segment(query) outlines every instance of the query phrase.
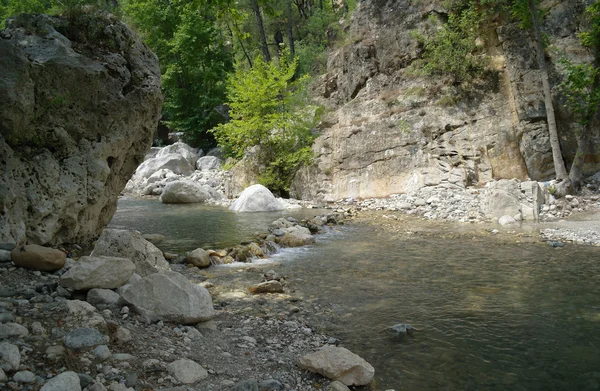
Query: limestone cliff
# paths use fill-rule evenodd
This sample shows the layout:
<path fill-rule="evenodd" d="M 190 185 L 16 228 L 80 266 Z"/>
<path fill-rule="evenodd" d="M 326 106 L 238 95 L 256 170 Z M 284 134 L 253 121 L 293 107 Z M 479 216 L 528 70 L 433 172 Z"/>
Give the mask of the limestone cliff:
<path fill-rule="evenodd" d="M 6 29 L 0 32 L 0 242 L 51 244 L 86 242 L 98 235 L 114 214 L 118 195 L 151 146 L 152 136 L 156 128 L 162 102 L 160 72 L 157 58 L 126 25 L 111 15 L 83 14 L 69 18 L 23 15 L 9 21 Z"/>
<path fill-rule="evenodd" d="M 435 28 L 435 18 L 445 14 L 441 1 L 390 0 L 360 1 L 352 17 L 347 45 L 329 54 L 327 74 L 318 82 L 318 95 L 330 112 L 322 125 L 322 134 L 316 141 L 314 149 L 317 156 L 315 164 L 300 171 L 293 182 L 292 194 L 299 198 L 332 200 L 348 197 L 360 198 L 384 196 L 411 191 L 426 186 L 462 187 L 482 184 L 493 179 L 510 178 L 544 180 L 553 177 L 553 165 L 547 130 L 544 103 L 534 47 L 528 31 L 521 30 L 518 25 L 502 22 L 482 33 L 482 40 L 496 76 L 461 100 L 452 99 L 454 86 L 421 78 L 408 71 L 410 64 L 418 58 L 420 49 L 410 31 Z M 580 45 L 576 36 L 582 22 L 581 14 L 591 0 L 557 1 L 545 0 L 541 5 L 545 15 L 543 30 L 554 46 L 577 62 L 592 60 Z M 568 164 L 576 150 L 573 131 L 576 126 L 566 113 L 558 109 L 558 116 L 563 152 Z M 600 133 L 596 129 L 585 168 L 588 174 L 600 170 Z M 552 85 L 558 85 L 557 58 L 550 58 Z M 557 91 L 553 91 L 557 102 L 561 99 Z"/>

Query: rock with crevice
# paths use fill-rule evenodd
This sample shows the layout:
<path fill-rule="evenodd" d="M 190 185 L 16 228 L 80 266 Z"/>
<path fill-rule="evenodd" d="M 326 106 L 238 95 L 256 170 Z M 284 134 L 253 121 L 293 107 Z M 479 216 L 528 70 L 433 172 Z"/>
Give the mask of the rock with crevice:
<path fill-rule="evenodd" d="M 19 15 L 9 20 L 0 35 L 0 113 L 0 206 L 3 217 L 0 221 L 0 242 L 45 244 L 86 243 L 97 237 L 116 211 L 118 195 L 149 149 L 160 114 L 162 102 L 160 69 L 157 58 L 135 33 L 116 17 L 103 13 L 85 12 L 67 18 L 42 15 Z"/>
<path fill-rule="evenodd" d="M 97 241 L 91 254 L 91 257 L 102 256 L 126 258 L 132 261 L 135 266 L 135 272 L 143 277 L 156 272 L 170 270 L 168 262 L 165 259 L 161 250 L 145 239 L 142 236 L 138 231 L 134 231 L 114 229 L 105 229 Z"/>

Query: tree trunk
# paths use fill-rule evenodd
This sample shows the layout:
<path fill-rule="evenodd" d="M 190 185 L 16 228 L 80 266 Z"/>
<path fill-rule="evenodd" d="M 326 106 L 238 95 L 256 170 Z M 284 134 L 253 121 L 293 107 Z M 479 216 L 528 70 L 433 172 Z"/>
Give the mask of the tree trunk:
<path fill-rule="evenodd" d="M 244 56 L 248 62 L 248 63 L 251 69 L 253 66 L 253 64 L 251 59 L 247 51 L 241 38 L 239 33 L 239 29 L 235 23 L 235 20 L 233 23 L 235 30 L 236 28 L 236 32 L 235 34 L 227 21 L 226 24 L 233 41 L 234 36 L 236 36 L 243 52 Z"/>
<path fill-rule="evenodd" d="M 592 132 L 600 122 L 600 109 L 589 104 L 588 111 L 584 120 L 584 125 L 580 133 L 577 138 L 577 150 L 569 173 L 569 177 L 575 191 L 580 189 L 581 183 L 582 175 L 582 170 L 586 154 L 589 146 L 591 134 Z M 596 74 L 594 78 L 591 90 L 592 96 L 600 87 L 600 74 Z M 597 69 L 600 65 L 600 59 L 598 59 L 598 54 L 596 54 L 596 59 L 593 66 Z"/>
<path fill-rule="evenodd" d="M 257 0 L 250 0 L 250 4 L 256 17 L 257 21 L 262 51 L 264 57 L 266 62 L 270 62 L 271 60 L 270 52 L 269 51 L 265 32 L 262 15 Z"/>
<path fill-rule="evenodd" d="M 293 59 L 294 56 L 295 58 L 295 49 L 293 33 L 293 22 L 292 13 L 291 0 L 286 0 L 287 22 L 287 32 L 289 44 L 290 53 Z"/>
<path fill-rule="evenodd" d="M 547 115 L 547 121 L 555 171 L 557 180 L 568 180 L 567 171 L 562 156 L 552 98 L 546 62 L 541 34 L 541 30 L 536 7 L 534 0 L 528 0 L 528 4 L 533 24 L 533 30 L 535 37 L 538 62 L 541 74 L 545 103 L 545 107 Z"/>

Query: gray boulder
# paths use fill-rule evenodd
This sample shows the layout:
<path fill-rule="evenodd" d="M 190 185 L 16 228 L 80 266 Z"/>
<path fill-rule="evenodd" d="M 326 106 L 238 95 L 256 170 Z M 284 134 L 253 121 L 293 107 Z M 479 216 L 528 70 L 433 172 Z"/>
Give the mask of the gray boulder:
<path fill-rule="evenodd" d="M 519 182 L 515 180 L 499 180 L 501 181 L 491 182 L 487 184 L 483 193 L 484 197 L 482 204 L 482 208 L 485 214 L 491 217 L 499 218 L 505 215 L 513 216 L 521 212 L 521 203 L 520 198 L 521 194 L 521 190 Z"/>
<path fill-rule="evenodd" d="M 108 223 L 116 210 L 118 195 L 150 147 L 162 107 L 161 76 L 157 58 L 135 33 L 117 18 L 106 13 L 90 13 L 86 12 L 68 17 L 51 17 L 44 15 L 20 15 L 9 20 L 0 40 L 0 167 L 0 196 L 3 212 L 0 222 L 0 242 L 48 244 L 85 243 L 95 238 Z M 62 34 L 69 31 L 69 38 Z"/>
<path fill-rule="evenodd" d="M 325 346 L 325 347 L 313 353 L 304 356 L 299 359 L 298 364 L 301 368 L 320 374 L 330 379 L 339 381 L 348 386 L 356 385 L 357 386 L 369 384 L 374 376 L 374 368 L 362 358 L 346 349 L 341 347 Z"/>
<path fill-rule="evenodd" d="M 297 247 L 313 243 L 316 241 L 311 234 L 309 229 L 307 228 L 296 225 L 296 226 L 281 229 L 284 233 L 279 242 L 280 245 L 286 247 Z"/>
<path fill-rule="evenodd" d="M 101 289 L 95 288 L 89 290 L 87 294 L 87 302 L 93 305 L 103 305 L 111 307 L 115 307 L 118 302 L 120 297 L 119 294 L 109 289 Z"/>
<path fill-rule="evenodd" d="M 285 204 L 276 198 L 274 196 L 267 188 L 259 184 L 255 184 L 245 189 L 238 198 L 230 207 L 231 210 L 238 212 L 249 212 L 272 211 L 282 210 L 286 208 Z"/>
<path fill-rule="evenodd" d="M 155 157 L 160 157 L 175 154 L 183 156 L 193 167 L 195 165 L 197 158 L 197 150 L 182 142 L 178 141 L 178 142 L 160 149 Z"/>
<path fill-rule="evenodd" d="M 104 256 L 84 256 L 79 259 L 72 268 L 67 271 L 58 281 L 61 286 L 78 290 L 83 290 L 95 288 L 114 289 L 118 288 L 126 283 L 136 270 L 136 266 L 129 259 Z"/>
<path fill-rule="evenodd" d="M 101 256 L 106 256 L 128 258 L 135 264 L 136 268 L 135 272 L 143 277 L 156 272 L 169 270 L 169 264 L 164 258 L 161 250 L 151 243 L 143 238 L 139 232 L 135 231 L 112 229 L 105 229 L 95 245 L 94 249 L 91 254 L 92 257 Z"/>
<path fill-rule="evenodd" d="M 196 167 L 198 170 L 205 171 L 216 170 L 220 169 L 221 161 L 218 157 L 214 156 L 205 156 L 199 158 L 196 163 Z"/>
<path fill-rule="evenodd" d="M 206 288 L 192 283 L 179 273 L 175 272 L 164 272 L 150 275 L 133 284 L 122 293 L 122 300 L 134 307 L 149 323 L 162 320 L 176 323 L 191 324 L 209 320 L 215 315 L 210 294 Z"/>
<path fill-rule="evenodd" d="M 76 372 L 69 371 L 68 372 L 64 372 L 49 380 L 39 391 L 81 391 L 80 379 Z"/>
<path fill-rule="evenodd" d="M 185 261 L 194 266 L 202 268 L 210 266 L 211 262 L 209 254 L 203 248 L 198 248 L 186 254 Z"/>
<path fill-rule="evenodd" d="M 195 362 L 191 360 L 187 359 L 181 359 L 171 363 L 167 367 L 167 371 L 178 381 L 184 384 L 192 384 L 197 382 L 208 377 L 208 372 L 201 366 Z"/>
<path fill-rule="evenodd" d="M 10 338 L 15 338 L 24 337 L 30 334 L 27 328 L 17 323 L 5 323 L 0 325 L 0 340 Z"/>
<path fill-rule="evenodd" d="M 21 358 L 19 348 L 12 344 L 4 342 L 5 343 L 0 343 L 0 369 L 1 369 L 7 372 L 10 372 L 18 370 L 20 363 Z"/>
<path fill-rule="evenodd" d="M 164 188 L 160 197 L 161 202 L 167 204 L 190 203 L 201 203 L 206 202 L 212 198 L 211 189 L 196 182 L 191 180 L 178 180 L 168 183 Z"/>

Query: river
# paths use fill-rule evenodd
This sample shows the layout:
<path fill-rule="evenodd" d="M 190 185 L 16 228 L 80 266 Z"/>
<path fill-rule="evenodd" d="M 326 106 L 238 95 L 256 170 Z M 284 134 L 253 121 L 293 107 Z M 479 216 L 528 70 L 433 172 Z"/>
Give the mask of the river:
<path fill-rule="evenodd" d="M 355 223 L 320 237 L 315 245 L 295 250 L 286 250 L 273 258 L 282 264 L 278 272 L 301 280 L 301 291 L 307 297 L 318 297 L 321 305 L 335 314 L 334 320 L 326 325 L 327 333 L 341 339 L 343 345 L 369 361 L 376 369 L 376 390 L 600 390 L 600 247 L 569 245 L 556 249 L 545 244 L 528 241 L 506 240 L 484 235 L 449 235 L 449 225 L 440 225 L 438 233 L 429 225 L 425 235 L 403 230 L 380 229 L 377 224 Z M 282 213 L 236 214 L 219 207 L 195 206 L 164 206 L 158 202 L 129 200 L 121 203 L 111 225 L 168 235 L 161 248 L 182 251 L 204 245 L 225 246 L 246 240 Z M 411 338 L 401 339 L 385 330 L 396 323 L 408 323 L 419 329 Z M 295 211 L 297 216 L 317 214 L 314 210 Z M 190 221 L 196 221 L 198 225 L 190 226 Z"/>

